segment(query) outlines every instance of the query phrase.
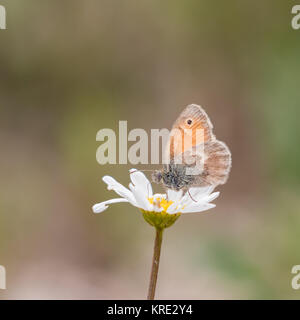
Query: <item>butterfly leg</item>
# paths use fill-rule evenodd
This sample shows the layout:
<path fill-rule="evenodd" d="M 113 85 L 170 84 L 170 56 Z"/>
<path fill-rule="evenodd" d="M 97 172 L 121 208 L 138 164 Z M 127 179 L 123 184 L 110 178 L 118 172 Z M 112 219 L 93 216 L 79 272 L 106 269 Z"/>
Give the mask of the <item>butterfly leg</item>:
<path fill-rule="evenodd" d="M 192 198 L 194 197 L 192 197 L 189 189 L 188 188 L 188 193 L 190 197 L 192 200 L 192 201 L 197 202 L 197 201 Z"/>

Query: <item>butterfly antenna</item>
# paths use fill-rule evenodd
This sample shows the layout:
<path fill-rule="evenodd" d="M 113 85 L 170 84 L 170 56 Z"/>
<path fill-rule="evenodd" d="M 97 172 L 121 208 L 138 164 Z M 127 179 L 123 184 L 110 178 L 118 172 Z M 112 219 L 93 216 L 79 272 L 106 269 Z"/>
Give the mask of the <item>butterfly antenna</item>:
<path fill-rule="evenodd" d="M 151 169 L 147 170 L 138 170 L 136 169 L 133 171 L 129 173 L 131 174 L 139 171 L 144 172 L 152 172 L 155 170 L 149 170 Z"/>

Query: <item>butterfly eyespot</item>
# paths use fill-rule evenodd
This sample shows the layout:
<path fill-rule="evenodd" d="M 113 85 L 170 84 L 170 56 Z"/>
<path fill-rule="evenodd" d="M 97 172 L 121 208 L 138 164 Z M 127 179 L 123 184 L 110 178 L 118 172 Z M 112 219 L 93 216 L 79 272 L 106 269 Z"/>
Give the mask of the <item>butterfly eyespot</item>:
<path fill-rule="evenodd" d="M 192 120 L 190 119 L 188 119 L 187 122 L 188 125 L 191 125 L 192 124 Z"/>

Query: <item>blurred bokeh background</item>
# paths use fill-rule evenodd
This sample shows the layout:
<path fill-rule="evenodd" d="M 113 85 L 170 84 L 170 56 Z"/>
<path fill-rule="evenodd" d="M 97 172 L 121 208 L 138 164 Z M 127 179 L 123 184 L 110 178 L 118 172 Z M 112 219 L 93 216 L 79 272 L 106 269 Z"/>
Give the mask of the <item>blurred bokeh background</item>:
<path fill-rule="evenodd" d="M 291 8 L 298 1 L 250 0 L 208 1 L 204 0 L 170 1 L 104 0 L 1 0 L 7 11 L 7 30 L 0 30 L 0 263 L 7 269 L 7 290 L 0 290 L 1 299 L 142 299 L 146 297 L 155 231 L 145 223 L 140 212 L 126 204 L 115 205 L 101 215 L 92 214 L 92 204 L 114 197 L 113 191 L 108 192 L 100 177 L 111 174 L 126 186 L 129 181 L 128 171 L 133 165 L 98 165 L 95 155 L 100 143 L 95 140 L 98 129 L 106 128 L 118 130 L 118 120 L 127 120 L 129 129 L 169 128 L 185 105 L 195 103 L 202 105 L 213 121 L 217 137 L 228 144 L 233 154 L 233 166 L 228 184 L 218 188 L 222 194 L 215 202 L 218 207 L 203 214 L 182 216 L 171 229 L 165 230 L 157 294 L 158 299 L 300 299 L 300 292 L 291 288 L 291 267 L 300 263 L 300 214 L 299 210 L 300 160 L 299 142 L 300 96 L 299 82 L 300 62 L 300 32 L 291 28 Z M 137 165 L 142 170 L 157 167 Z"/>

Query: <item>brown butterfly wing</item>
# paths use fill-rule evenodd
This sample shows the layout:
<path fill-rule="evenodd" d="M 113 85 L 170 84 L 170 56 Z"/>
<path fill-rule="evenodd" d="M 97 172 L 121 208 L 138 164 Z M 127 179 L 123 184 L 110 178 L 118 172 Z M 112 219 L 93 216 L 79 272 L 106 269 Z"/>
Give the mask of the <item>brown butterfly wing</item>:
<path fill-rule="evenodd" d="M 204 164 L 203 173 L 197 176 L 193 184 L 195 186 L 199 186 L 209 184 L 215 186 L 225 184 L 228 178 L 231 167 L 231 154 L 229 149 L 222 141 L 215 140 L 204 144 Z M 197 145 L 195 152 L 197 155 Z"/>
<path fill-rule="evenodd" d="M 231 167 L 231 154 L 228 147 L 221 141 L 216 140 L 204 143 L 204 145 L 198 145 L 190 149 L 179 155 L 174 158 L 174 161 L 176 164 L 177 158 L 183 158 L 185 163 L 186 164 L 182 164 L 187 168 L 196 168 L 196 173 L 188 186 L 189 187 L 201 187 L 209 185 L 213 185 L 215 186 L 223 184 L 227 181 Z"/>
<path fill-rule="evenodd" d="M 200 106 L 195 104 L 191 104 L 186 107 L 175 122 L 170 133 L 170 138 L 166 150 L 166 155 L 167 159 L 172 159 L 178 155 L 190 149 L 194 146 L 200 142 L 206 142 L 216 140 L 212 132 L 213 126 L 208 116 L 204 110 Z"/>

